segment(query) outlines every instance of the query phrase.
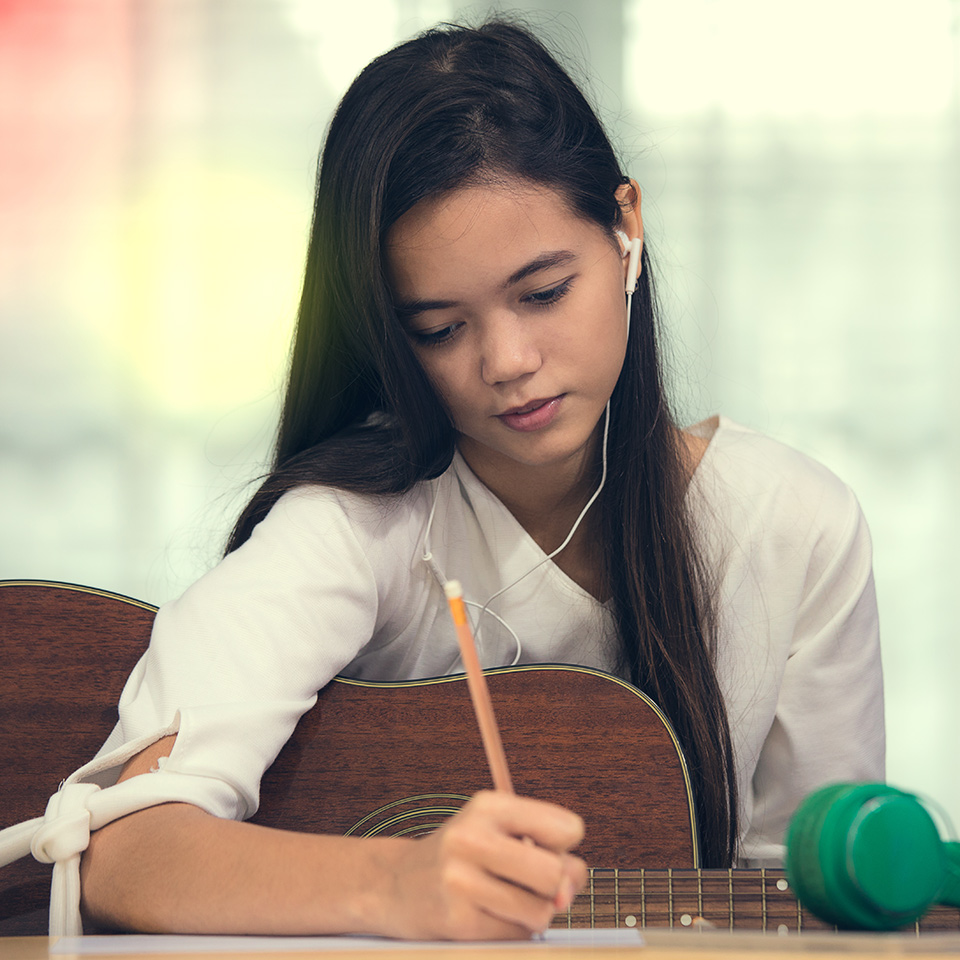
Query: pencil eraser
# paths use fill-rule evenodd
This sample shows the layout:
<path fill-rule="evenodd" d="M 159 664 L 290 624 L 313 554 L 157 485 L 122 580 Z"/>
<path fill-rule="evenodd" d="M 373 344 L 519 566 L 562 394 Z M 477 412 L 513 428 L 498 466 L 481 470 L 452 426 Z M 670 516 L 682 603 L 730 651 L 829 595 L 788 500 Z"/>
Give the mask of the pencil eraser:
<path fill-rule="evenodd" d="M 461 583 L 457 580 L 447 580 L 444 585 L 444 591 L 447 599 L 450 600 L 463 597 Z"/>

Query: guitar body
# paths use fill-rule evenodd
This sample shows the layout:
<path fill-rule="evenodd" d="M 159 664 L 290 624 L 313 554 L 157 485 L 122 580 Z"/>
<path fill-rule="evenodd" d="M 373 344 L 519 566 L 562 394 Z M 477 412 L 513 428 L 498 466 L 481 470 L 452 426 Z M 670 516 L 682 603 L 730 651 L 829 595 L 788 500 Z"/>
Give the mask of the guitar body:
<path fill-rule="evenodd" d="M 293 830 L 361 835 L 419 836 L 437 827 L 475 792 L 492 786 L 465 680 L 461 677 L 375 685 L 337 678 L 325 688 L 263 779 L 256 822 Z M 656 707 L 633 687 L 599 672 L 560 666 L 491 670 L 488 681 L 516 791 L 569 806 L 585 818 L 588 837 L 581 852 L 592 865 L 615 862 L 697 866 L 698 853 L 689 787 L 678 744 Z M 117 721 L 116 707 L 124 682 L 147 645 L 156 607 L 114 594 L 57 582 L 0 581 L 0 816 L 0 828 L 40 815 L 59 782 L 94 755 Z M 28 858 L 0 869 L 0 936 L 45 933 L 51 868 Z"/>
<path fill-rule="evenodd" d="M 586 838 L 579 852 L 590 864 L 643 863 L 653 867 L 698 866 L 696 832 L 689 784 L 679 746 L 658 709 L 635 688 L 598 671 L 557 665 L 488 670 L 487 681 L 516 792 L 567 806 L 585 818 Z M 263 780 L 261 804 L 255 822 L 337 834 L 417 836 L 436 828 L 475 792 L 493 787 L 464 677 L 396 683 L 368 684 L 337 678 L 322 691 L 317 705 L 305 716 Z"/>

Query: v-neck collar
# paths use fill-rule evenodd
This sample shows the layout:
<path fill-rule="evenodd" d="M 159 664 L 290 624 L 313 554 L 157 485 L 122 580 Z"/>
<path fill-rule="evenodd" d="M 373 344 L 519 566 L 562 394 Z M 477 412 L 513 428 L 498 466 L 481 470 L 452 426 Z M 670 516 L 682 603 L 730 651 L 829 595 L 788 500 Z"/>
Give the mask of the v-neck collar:
<path fill-rule="evenodd" d="M 453 471 L 463 490 L 483 529 L 493 532 L 501 530 L 512 535 L 503 542 L 490 542 L 489 547 L 500 569 L 503 583 L 511 583 L 530 572 L 531 577 L 548 575 L 559 586 L 579 599 L 586 598 L 595 605 L 606 606 L 571 578 L 554 562 L 497 496 L 480 480 L 457 449 L 452 462 Z M 514 548 L 505 553 L 504 548 Z"/>
<path fill-rule="evenodd" d="M 456 449 L 452 462 L 452 469 L 480 523 L 482 528 L 493 533 L 500 530 L 514 534 L 504 542 L 489 542 L 489 548 L 501 572 L 503 584 L 512 583 L 520 577 L 540 566 L 542 575 L 550 575 L 557 584 L 580 599 L 587 598 L 590 602 L 606 608 L 610 607 L 612 600 L 600 601 L 571 578 L 553 561 L 498 497 L 474 473 L 460 452 Z M 687 490 L 696 485 L 709 470 L 713 459 L 716 435 L 724 425 L 724 417 L 714 415 L 686 429 L 690 433 L 709 441 L 691 477 Z"/>

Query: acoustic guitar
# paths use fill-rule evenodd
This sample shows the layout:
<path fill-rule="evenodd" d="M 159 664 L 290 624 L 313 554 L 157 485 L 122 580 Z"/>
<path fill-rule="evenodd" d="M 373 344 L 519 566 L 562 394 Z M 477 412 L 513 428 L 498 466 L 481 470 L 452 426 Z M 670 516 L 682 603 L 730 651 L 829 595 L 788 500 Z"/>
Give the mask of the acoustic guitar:
<path fill-rule="evenodd" d="M 555 922 L 556 926 L 694 926 L 705 922 L 718 927 L 789 932 L 829 928 L 798 905 L 781 870 L 700 870 L 695 816 L 684 758 L 671 728 L 655 704 L 640 691 L 612 676 L 582 668 L 551 664 L 490 670 L 487 677 L 516 792 L 566 805 L 584 817 L 587 835 L 578 852 L 590 866 L 589 886 Z M 402 682 L 371 683 L 336 677 L 322 692 L 264 777 L 256 822 L 285 829 L 362 836 L 421 836 L 440 826 L 478 790 L 492 786 L 465 682 L 460 676 Z M 116 706 L 124 681 L 147 644 L 156 607 L 114 594 L 75 585 L 34 581 L 0 581 L 0 814 L 0 827 L 39 815 L 60 780 L 92 757 L 116 721 Z M 45 934 L 50 867 L 28 860 L 0 868 L 0 935 Z M 960 910 L 935 906 L 916 929 L 960 931 Z"/>

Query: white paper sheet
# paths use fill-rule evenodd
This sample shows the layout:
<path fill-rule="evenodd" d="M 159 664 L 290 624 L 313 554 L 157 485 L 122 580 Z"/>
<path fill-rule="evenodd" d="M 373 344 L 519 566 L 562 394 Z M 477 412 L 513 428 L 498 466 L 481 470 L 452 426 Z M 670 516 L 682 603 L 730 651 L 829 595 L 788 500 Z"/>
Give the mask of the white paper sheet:
<path fill-rule="evenodd" d="M 49 954 L 144 954 L 201 952 L 220 953 L 343 950 L 358 949 L 372 949 L 421 950 L 435 948 L 450 949 L 459 945 L 444 941 L 404 941 L 382 938 L 354 936 L 314 937 L 202 936 L 167 935 L 135 935 L 60 937 L 49 949 Z M 546 945 L 611 946 L 640 946 L 643 942 L 638 929 L 622 928 L 618 929 L 552 929 L 547 931 L 544 938 L 527 941 L 471 942 L 462 945 L 474 948 L 481 946 L 494 950 L 499 947 L 538 949 Z"/>

